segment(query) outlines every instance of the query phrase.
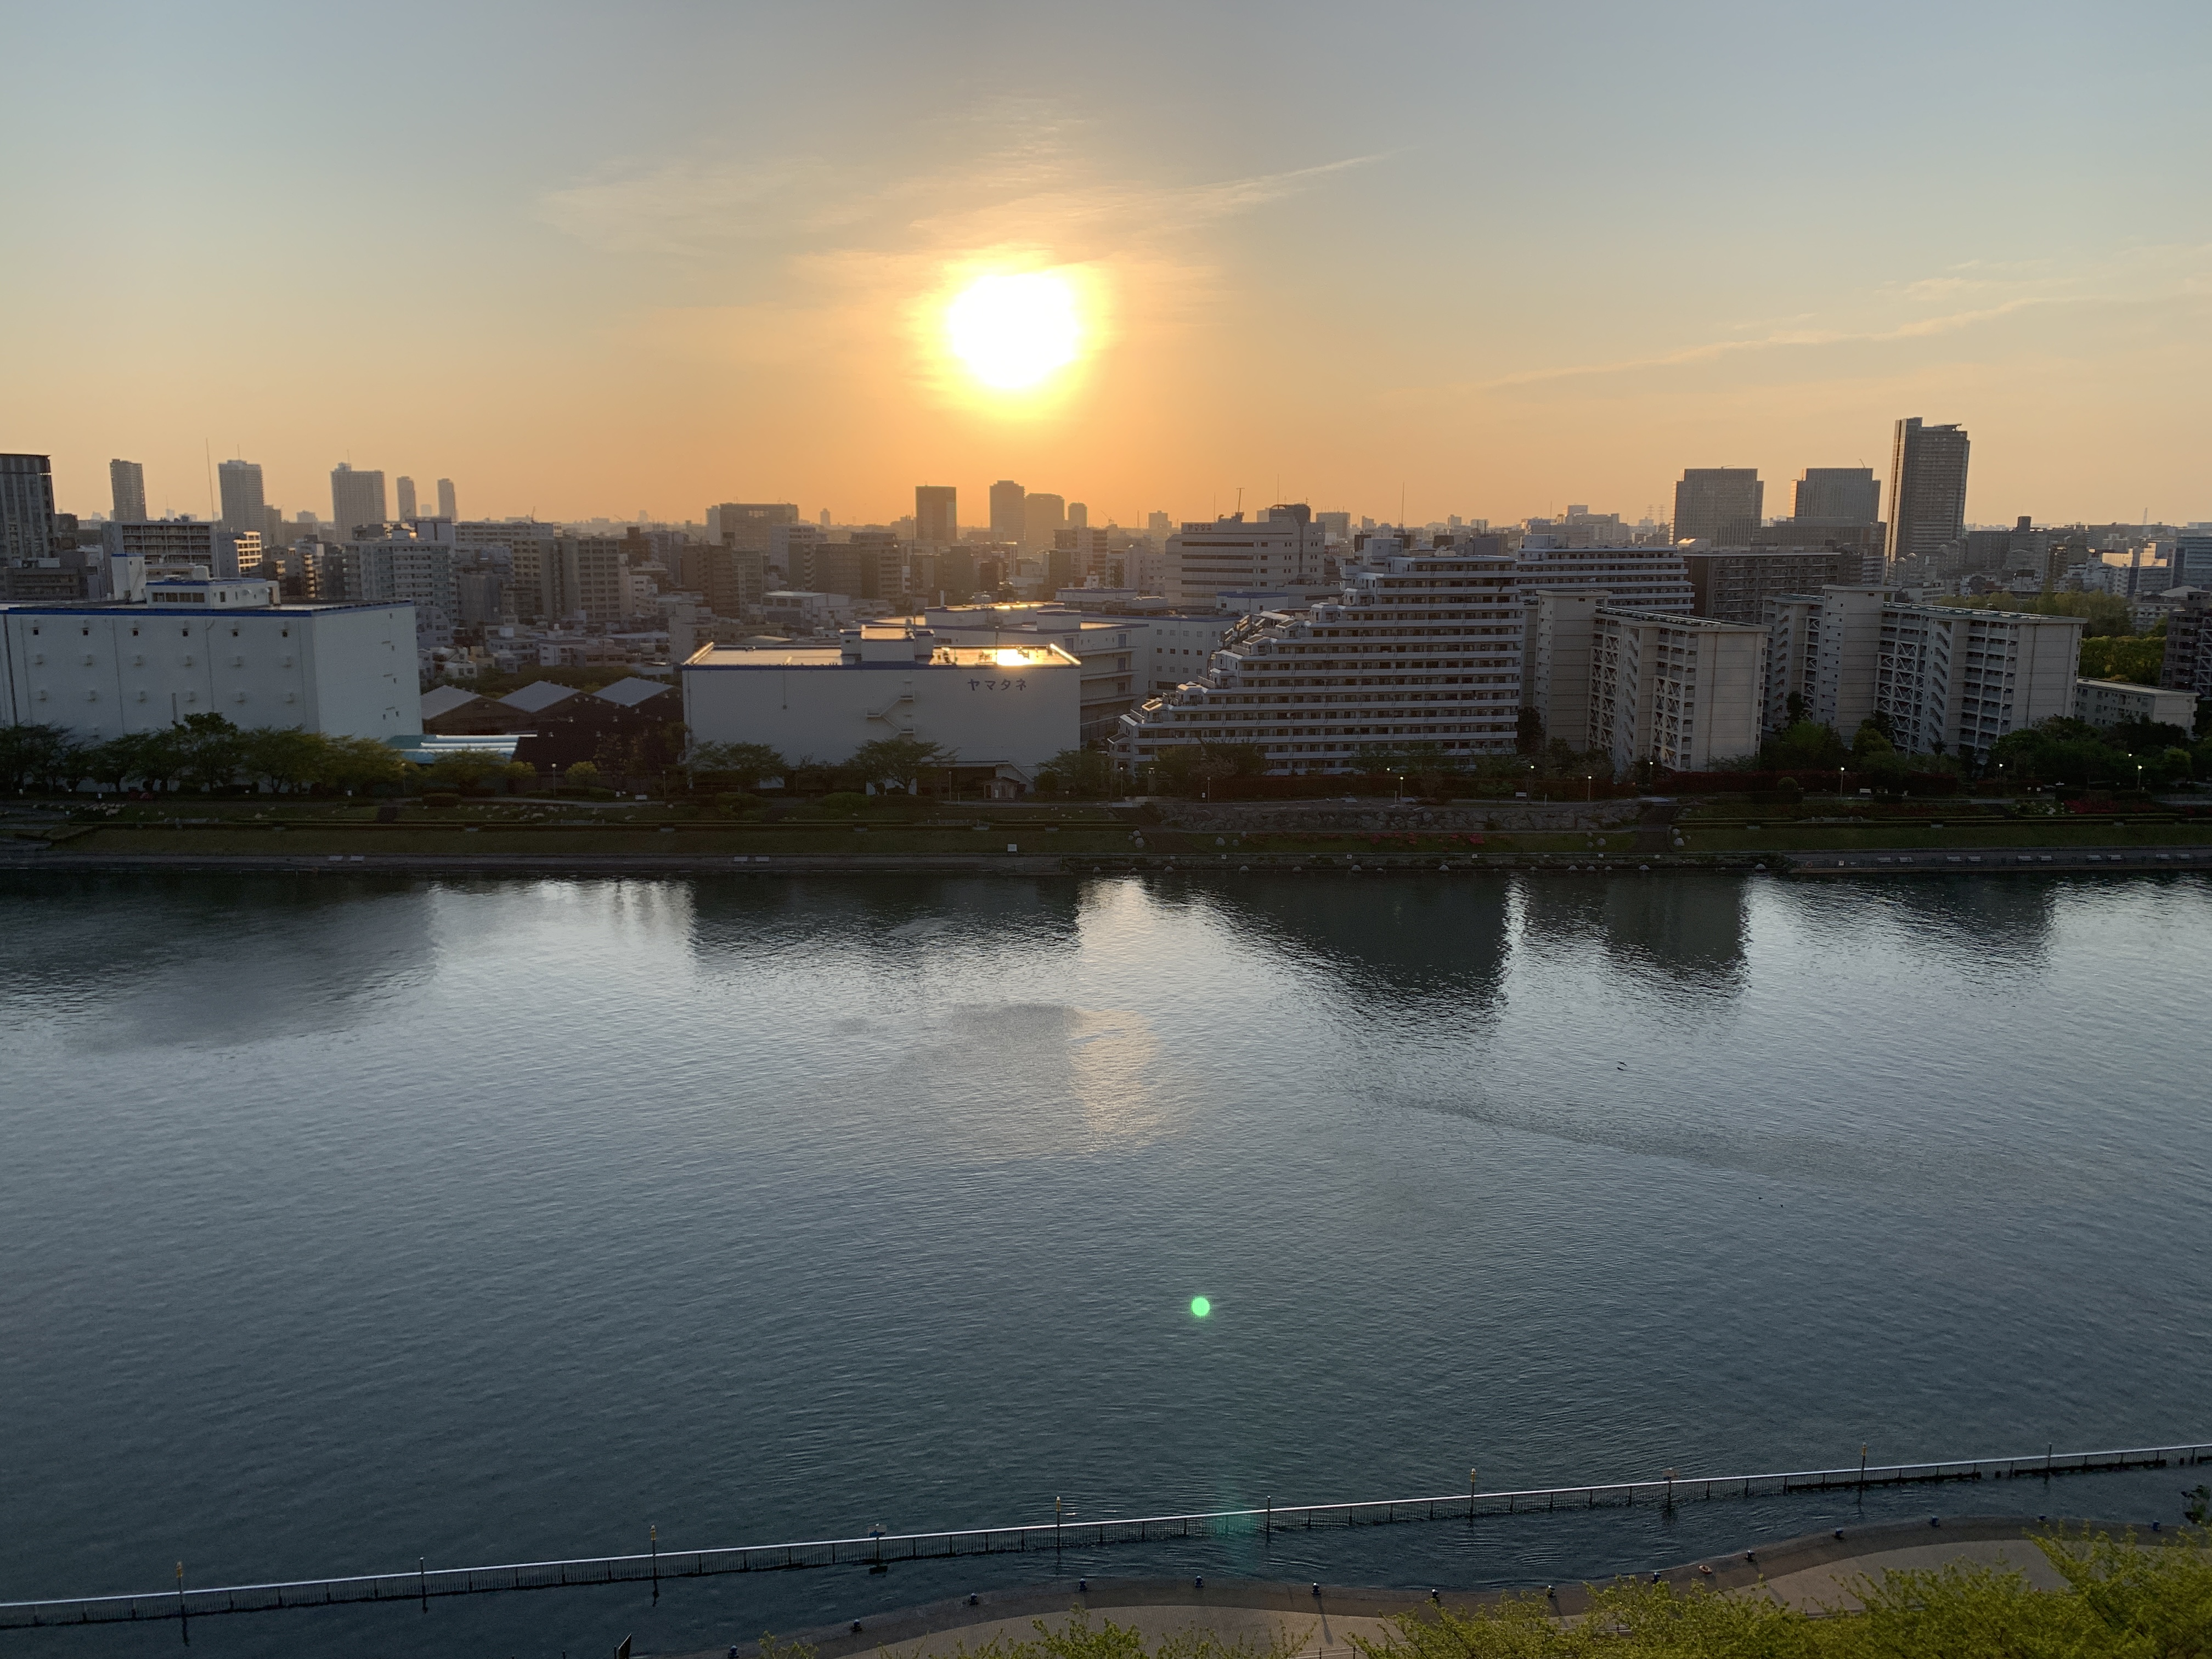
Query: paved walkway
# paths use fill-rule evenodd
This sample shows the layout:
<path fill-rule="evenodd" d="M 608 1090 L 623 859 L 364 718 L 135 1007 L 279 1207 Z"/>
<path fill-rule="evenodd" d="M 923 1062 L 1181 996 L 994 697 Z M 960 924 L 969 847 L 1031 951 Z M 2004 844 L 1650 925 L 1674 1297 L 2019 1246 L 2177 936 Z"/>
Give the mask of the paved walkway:
<path fill-rule="evenodd" d="M 1030 1638 L 1037 1619 L 1056 1627 L 1075 1604 L 1141 1633 L 1149 1644 L 1194 1626 L 1260 1646 L 1286 1638 L 1306 1659 L 1355 1659 L 1349 1637 L 1378 1642 L 1393 1632 L 1392 1619 L 1440 1602 L 1460 1610 L 1493 1605 L 1512 1592 L 1419 1589 L 1309 1585 L 1241 1580 L 1095 1578 L 963 1596 L 836 1626 L 794 1633 L 823 1659 L 943 1659 L 1001 1637 L 1012 1643 Z M 2030 1538 L 2045 1528 L 2030 1517 L 1996 1516 L 1888 1524 L 1812 1534 L 1667 1568 L 1657 1576 L 1679 1587 L 1703 1586 L 1736 1595 L 1770 1595 L 1810 1612 L 1856 1607 L 1854 1585 L 1892 1570 L 1936 1570 L 1956 1561 L 2021 1571 L 2039 1589 L 2063 1584 Z M 1589 1606 L 1589 1585 L 1530 1586 L 1517 1593 L 1547 1594 L 1563 1616 L 1572 1618 Z M 755 1659 L 757 1644 L 684 1655 L 683 1659 L 720 1659 L 731 1651 Z M 2130 1523 L 2098 1521 L 2092 1527 L 2118 1535 Z M 2078 1532 L 2081 1522 L 2053 1522 Z"/>

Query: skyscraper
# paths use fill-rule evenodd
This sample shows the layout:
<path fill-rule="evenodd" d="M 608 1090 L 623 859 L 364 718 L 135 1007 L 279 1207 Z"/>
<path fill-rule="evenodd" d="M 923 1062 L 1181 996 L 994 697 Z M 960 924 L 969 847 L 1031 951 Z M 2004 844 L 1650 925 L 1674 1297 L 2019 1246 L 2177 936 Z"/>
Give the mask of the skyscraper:
<path fill-rule="evenodd" d="M 36 454 L 0 453 L 0 560 L 11 564 L 19 560 L 47 558 L 56 550 L 53 544 L 54 506 L 49 456 Z"/>
<path fill-rule="evenodd" d="M 218 466 L 221 511 L 219 522 L 225 529 L 237 531 L 266 532 L 266 517 L 262 466 L 240 459 L 227 459 Z"/>
<path fill-rule="evenodd" d="M 950 546 L 958 540 L 956 486 L 917 485 L 915 492 L 915 540 L 923 543 Z"/>
<path fill-rule="evenodd" d="M 1068 526 L 1079 529 L 1088 527 L 1089 522 L 1087 504 L 1081 502 L 1069 502 L 1066 509 L 1066 522 Z"/>
<path fill-rule="evenodd" d="M 139 462 L 112 459 L 110 466 L 113 518 L 132 522 L 146 520 L 147 514 L 143 468 Z"/>
<path fill-rule="evenodd" d="M 1673 536 L 1677 540 L 1704 539 L 1717 545 L 1747 545 L 1763 520 L 1763 485 L 1754 468 L 1686 468 L 1675 489 Z"/>
<path fill-rule="evenodd" d="M 385 478 L 381 471 L 355 471 L 349 463 L 341 463 L 331 474 L 334 523 L 339 541 L 355 540 L 356 527 L 387 523 Z"/>
<path fill-rule="evenodd" d="M 1794 516 L 1802 519 L 1872 524 L 1879 520 L 1880 485 L 1870 467 L 1843 468 L 1808 468 L 1795 486 Z"/>
<path fill-rule="evenodd" d="M 726 502 L 708 508 L 708 536 L 726 546 L 751 551 L 768 553 L 774 527 L 798 523 L 798 509 L 793 503 L 758 503 Z"/>
<path fill-rule="evenodd" d="M 417 515 L 417 503 L 415 483 L 411 477 L 402 475 L 396 479 L 397 502 L 399 519 L 404 521 L 414 520 Z"/>
<path fill-rule="evenodd" d="M 993 483 L 990 491 L 990 536 L 993 542 L 1019 543 L 1024 532 L 1025 491 L 1020 483 L 1008 479 Z"/>
<path fill-rule="evenodd" d="M 1066 524 L 1065 501 L 1060 495 L 1047 492 L 1032 492 L 1024 497 L 1021 544 L 1025 552 L 1052 548 L 1055 532 Z"/>
<path fill-rule="evenodd" d="M 436 483 L 439 516 L 448 520 L 458 520 L 457 497 L 453 482 L 449 478 L 440 478 Z"/>
<path fill-rule="evenodd" d="M 1894 430 L 1887 556 L 1891 562 L 1930 556 L 1962 535 L 1970 446 L 1966 431 L 1959 425 L 1925 426 L 1920 417 L 1899 419 Z"/>

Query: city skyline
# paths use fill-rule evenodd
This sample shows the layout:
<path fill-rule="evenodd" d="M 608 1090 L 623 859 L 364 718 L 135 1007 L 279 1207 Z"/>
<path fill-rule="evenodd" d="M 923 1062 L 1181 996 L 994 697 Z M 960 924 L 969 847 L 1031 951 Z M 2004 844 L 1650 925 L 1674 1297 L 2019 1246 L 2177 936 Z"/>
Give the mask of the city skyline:
<path fill-rule="evenodd" d="M 1840 38 L 1809 15 L 1593 9 L 1551 15 L 1401 5 L 1357 21 L 1314 7 L 1111 19 L 1070 9 L 884 10 L 877 29 L 761 8 L 640 21 L 566 7 L 541 14 L 526 73 L 501 19 L 397 8 L 389 35 L 363 41 L 331 16 L 130 8 L 125 28 L 69 12 L 27 14 L 16 28 L 23 91 L 0 116 L 14 153 L 39 159 L 0 185 L 0 212 L 74 257 L 11 264 L 0 294 L 41 325 L 11 347 L 12 412 L 0 447 L 54 454 L 58 494 L 80 507 L 104 500 L 109 458 L 142 459 L 158 505 L 205 514 L 204 444 L 259 460 L 270 501 L 296 511 L 341 456 L 396 476 L 465 477 L 480 514 L 689 518 L 720 498 L 789 500 L 851 523 L 901 517 L 915 480 L 948 480 L 979 501 L 994 477 L 1042 480 L 1124 525 L 1281 498 L 1326 501 L 1376 517 L 1525 519 L 1583 500 L 1660 518 L 1683 467 L 1885 467 L 1890 425 L 1904 409 L 1967 426 L 1978 439 L 1971 520 L 2200 520 L 2202 418 L 2185 391 L 2207 365 L 2207 205 L 2191 168 L 2211 119 L 2190 94 L 2212 22 L 2185 7 L 2147 5 L 2092 22 L 2053 6 L 1926 13 L 1877 5 Z M 1006 272 L 1049 275 L 1075 314 L 1063 367 L 1032 393 L 946 333 L 961 298 Z M 273 146 L 259 108 L 176 103 L 199 71 L 283 82 L 343 57 L 384 88 L 385 119 L 320 125 Z M 1855 229 L 1809 256 L 1793 216 L 1816 198 Z M 99 63 L 112 122 L 72 120 L 83 67 Z M 123 222 L 162 240 L 158 261 L 102 252 Z M 719 94 L 730 61 L 775 64 L 739 105 Z M 374 222 L 422 256 L 402 267 L 355 245 Z M 2023 96 L 2130 118 L 2019 120 Z M 622 122 L 519 120 L 524 110 L 605 106 Z M 445 76 L 411 74 L 413 33 L 437 34 Z M 1719 70 L 1727 100 L 1660 97 Z M 1100 97 L 1060 95 L 1070 63 Z"/>

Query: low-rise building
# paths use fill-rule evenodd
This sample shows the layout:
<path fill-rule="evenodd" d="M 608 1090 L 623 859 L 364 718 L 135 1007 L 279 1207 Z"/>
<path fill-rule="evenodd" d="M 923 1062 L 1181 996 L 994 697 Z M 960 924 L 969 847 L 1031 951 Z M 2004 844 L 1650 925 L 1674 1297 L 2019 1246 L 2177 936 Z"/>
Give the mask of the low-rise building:
<path fill-rule="evenodd" d="M 1142 692 L 1140 665 L 1149 653 L 1147 619 L 1092 615 L 1058 604 L 996 604 L 986 605 L 929 607 L 924 613 L 925 624 L 945 644 L 991 647 L 1048 641 L 1061 646 L 1082 665 L 1079 739 L 1085 744 L 1107 740 L 1115 732 L 1120 715 L 1133 706 Z"/>
<path fill-rule="evenodd" d="M 4 691 L 0 693 L 0 723 L 52 724 L 88 742 L 166 728 L 193 714 L 217 713 L 240 727 L 291 727 L 324 733 L 384 738 L 422 731 L 412 611 L 407 604 L 292 605 L 274 603 L 272 586 L 262 580 L 150 581 L 143 604 L 16 605 L 0 609 L 0 648 L 4 648 Z"/>
<path fill-rule="evenodd" d="M 2073 717 L 2100 730 L 2137 721 L 2178 726 L 2185 732 L 2193 731 L 2197 713 L 2197 695 L 2191 690 L 2084 678 L 2076 679 Z"/>
<path fill-rule="evenodd" d="M 928 629 L 904 624 L 874 624 L 844 629 L 836 645 L 757 651 L 709 646 L 697 651 L 679 668 L 684 720 L 695 743 L 746 742 L 769 744 L 791 759 L 841 763 L 869 741 L 901 736 L 941 745 L 964 768 L 1008 768 L 1027 782 L 1052 756 L 1079 746 L 1082 663 L 1056 642 L 992 647 L 946 644 Z"/>

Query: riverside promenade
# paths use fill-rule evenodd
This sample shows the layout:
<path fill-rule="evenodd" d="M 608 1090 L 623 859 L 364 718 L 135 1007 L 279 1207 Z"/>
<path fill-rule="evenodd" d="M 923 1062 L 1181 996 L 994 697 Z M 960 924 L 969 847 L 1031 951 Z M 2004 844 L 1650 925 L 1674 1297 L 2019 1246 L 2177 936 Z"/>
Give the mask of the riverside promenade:
<path fill-rule="evenodd" d="M 1491 1590 L 1415 1589 L 1225 1578 L 1092 1578 L 951 1598 L 785 1637 L 811 1646 L 818 1659 L 942 1659 L 1001 1638 L 1012 1644 L 1032 1638 L 1037 1620 L 1056 1628 L 1079 1606 L 1094 1619 L 1134 1629 L 1153 1647 L 1165 1637 L 1195 1629 L 1259 1647 L 1292 1643 L 1299 1659 L 1356 1659 L 1350 1638 L 1381 1643 L 1395 1632 L 1394 1620 L 1438 1606 L 1471 1612 L 1517 1596 L 1541 1596 L 1561 1618 L 1572 1619 L 1589 1610 L 1592 1587 L 1584 1583 Z M 1765 1595 L 1808 1613 L 1855 1608 L 1857 1584 L 1893 1571 L 1935 1571 L 1955 1563 L 2019 1572 L 2039 1589 L 2061 1589 L 2063 1582 L 2033 1540 L 2048 1530 L 2135 1532 L 2143 1543 L 2179 1540 L 2172 1531 L 2153 1534 L 2149 1523 L 1997 1516 L 1878 1524 L 1814 1534 L 1674 1565 L 1656 1576 L 1681 1590 L 1708 1588 L 1733 1595 Z M 678 1659 L 760 1659 L 757 1642 L 684 1653 Z"/>

